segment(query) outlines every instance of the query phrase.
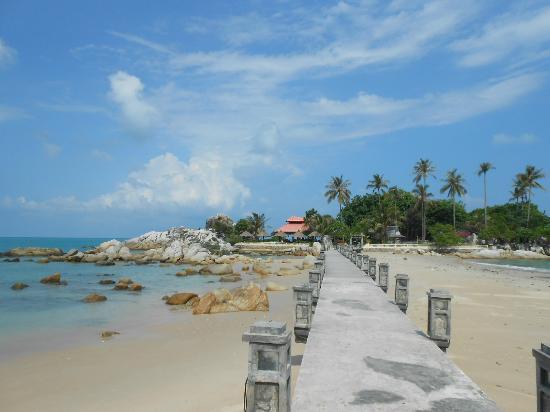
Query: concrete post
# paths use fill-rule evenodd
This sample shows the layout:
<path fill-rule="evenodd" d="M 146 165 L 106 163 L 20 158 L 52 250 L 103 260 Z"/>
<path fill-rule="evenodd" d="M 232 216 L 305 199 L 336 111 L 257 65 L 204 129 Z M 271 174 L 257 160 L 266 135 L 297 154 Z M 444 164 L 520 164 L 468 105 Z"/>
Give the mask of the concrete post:
<path fill-rule="evenodd" d="M 316 270 L 313 270 L 309 271 L 309 286 L 313 288 L 312 295 L 313 311 L 315 311 L 315 307 L 319 298 L 320 278 L 320 271 Z"/>
<path fill-rule="evenodd" d="M 295 309 L 295 317 L 294 330 L 295 342 L 300 343 L 306 343 L 312 323 L 312 296 L 313 288 L 307 284 L 305 284 L 293 287 L 294 300 L 296 306 Z"/>
<path fill-rule="evenodd" d="M 395 278 L 396 279 L 395 290 L 395 302 L 402 312 L 406 313 L 408 305 L 409 287 L 409 276 L 405 274 L 397 274 Z"/>
<path fill-rule="evenodd" d="M 369 258 L 369 274 L 373 281 L 376 281 L 376 258 Z"/>
<path fill-rule="evenodd" d="M 431 340 L 434 341 L 444 352 L 449 347 L 451 334 L 451 302 L 452 296 L 447 290 L 431 289 L 428 293 L 428 334 Z"/>
<path fill-rule="evenodd" d="M 291 332 L 286 329 L 286 324 L 282 322 L 268 321 L 259 321 L 250 326 L 248 331 L 244 333 L 242 338 L 244 342 L 249 342 L 248 375 L 246 386 L 246 412 L 262 411 L 269 412 L 291 412 Z"/>
<path fill-rule="evenodd" d="M 378 281 L 378 285 L 386 294 L 387 292 L 388 287 L 389 269 L 389 264 L 387 263 L 380 263 L 379 266 Z"/>
<path fill-rule="evenodd" d="M 362 255 L 361 270 L 365 271 L 366 269 L 368 272 L 368 266 L 369 256 L 365 254 Z"/>
<path fill-rule="evenodd" d="M 550 411 L 550 345 L 541 344 L 541 350 L 533 349 L 532 353 L 536 360 L 536 374 L 537 396 L 537 412 L 546 412 Z"/>
<path fill-rule="evenodd" d="M 324 261 L 318 260 L 317 259 L 314 263 L 314 269 L 320 271 L 321 278 L 320 281 L 320 287 L 322 287 L 322 284 L 325 272 L 325 268 Z"/>

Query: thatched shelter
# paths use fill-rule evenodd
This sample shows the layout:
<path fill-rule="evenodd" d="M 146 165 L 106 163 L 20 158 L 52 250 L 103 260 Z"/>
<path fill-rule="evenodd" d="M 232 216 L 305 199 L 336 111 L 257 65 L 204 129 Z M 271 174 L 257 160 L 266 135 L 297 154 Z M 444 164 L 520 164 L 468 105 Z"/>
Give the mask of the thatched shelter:
<path fill-rule="evenodd" d="M 253 239 L 254 237 L 254 235 L 247 231 L 243 231 L 240 235 L 241 238 L 246 239 Z"/>

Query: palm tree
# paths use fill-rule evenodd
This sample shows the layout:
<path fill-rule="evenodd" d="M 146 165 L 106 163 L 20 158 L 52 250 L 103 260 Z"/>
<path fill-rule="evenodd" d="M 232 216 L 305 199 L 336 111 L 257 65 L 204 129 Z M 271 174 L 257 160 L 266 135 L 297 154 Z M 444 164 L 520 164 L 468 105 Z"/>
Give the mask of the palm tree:
<path fill-rule="evenodd" d="M 377 193 L 380 197 L 380 194 L 385 192 L 385 189 L 388 189 L 388 181 L 383 178 L 383 175 L 378 174 L 374 174 L 372 180 L 369 181 L 367 186 L 367 190 L 369 189 L 373 189 L 373 193 Z"/>
<path fill-rule="evenodd" d="M 420 205 L 422 209 L 422 232 L 423 240 L 425 240 L 426 229 L 425 218 L 425 205 L 428 199 L 432 197 L 432 193 L 428 192 L 429 185 L 417 183 L 415 187 L 412 192 L 417 196 L 418 202 L 416 206 Z"/>
<path fill-rule="evenodd" d="M 259 233 L 263 232 L 265 229 L 265 224 L 267 223 L 267 219 L 263 213 L 259 213 L 253 212 L 247 218 L 248 221 L 250 226 L 250 229 L 255 237 L 257 237 Z"/>
<path fill-rule="evenodd" d="M 479 176 L 483 175 L 484 181 L 484 223 L 486 229 L 488 224 L 487 221 L 487 181 L 486 176 L 488 171 L 494 169 L 493 165 L 491 163 L 487 162 L 482 162 L 484 163 L 481 163 L 477 174 Z"/>
<path fill-rule="evenodd" d="M 422 180 L 424 188 L 428 187 L 426 183 L 427 178 L 431 176 L 434 177 L 435 168 L 430 160 L 426 159 L 420 159 L 413 168 L 414 179 L 413 180 L 415 184 L 416 182 L 417 188 L 419 183 Z M 425 205 L 426 204 L 422 203 L 422 240 L 426 240 L 426 211 Z"/>
<path fill-rule="evenodd" d="M 351 185 L 351 181 L 347 180 L 348 179 L 344 180 L 342 175 L 340 176 L 333 176 L 329 182 L 326 186 L 327 191 L 324 193 L 328 203 L 336 199 L 338 201 L 340 213 L 342 210 L 342 205 L 350 202 L 351 192 L 349 186 Z"/>
<path fill-rule="evenodd" d="M 545 177 L 545 175 L 541 169 L 536 169 L 535 166 L 527 165 L 524 174 L 518 174 L 516 178 L 518 181 L 522 183 L 527 195 L 527 202 L 528 206 L 527 217 L 527 226 L 529 225 L 530 215 L 530 211 L 532 192 L 533 189 L 544 189 L 544 187 L 537 181 Z"/>
<path fill-rule="evenodd" d="M 466 194 L 467 191 L 464 185 L 465 181 L 461 174 L 457 173 L 457 169 L 453 169 L 448 171 L 445 179 L 445 185 L 441 188 L 440 193 L 444 193 L 447 192 L 448 197 L 452 197 L 453 209 L 453 226 L 456 231 L 456 198 L 457 194 L 460 197 Z"/>
<path fill-rule="evenodd" d="M 518 174 L 514 180 L 513 185 L 513 189 L 511 192 L 512 196 L 510 200 L 515 200 L 515 201 L 517 205 L 520 201 L 525 202 L 526 194 L 526 188 L 524 183 L 523 174 Z"/>
<path fill-rule="evenodd" d="M 305 213 L 304 221 L 305 225 L 309 228 L 310 232 L 315 230 L 321 216 L 317 210 L 313 208 L 308 210 Z"/>

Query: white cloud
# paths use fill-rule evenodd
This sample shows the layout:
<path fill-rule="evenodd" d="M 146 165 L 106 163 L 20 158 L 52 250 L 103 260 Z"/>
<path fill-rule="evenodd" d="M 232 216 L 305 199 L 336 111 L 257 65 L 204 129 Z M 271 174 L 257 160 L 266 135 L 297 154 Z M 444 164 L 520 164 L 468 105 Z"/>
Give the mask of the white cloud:
<path fill-rule="evenodd" d="M 54 158 L 58 156 L 61 152 L 62 148 L 60 146 L 46 141 L 47 142 L 43 142 L 43 147 L 44 151 L 48 157 Z"/>
<path fill-rule="evenodd" d="M 514 144 L 531 144 L 537 142 L 538 138 L 534 135 L 529 133 L 524 133 L 520 135 L 516 136 L 508 134 L 502 133 L 498 133 L 493 136 L 492 141 L 495 144 L 501 145 Z"/>
<path fill-rule="evenodd" d="M 130 173 L 127 180 L 120 184 L 117 190 L 101 195 L 89 200 L 78 199 L 73 196 L 54 198 L 40 202 L 21 197 L 15 199 L 5 198 L 3 204 L 8 205 L 16 204 L 21 207 L 29 209 L 94 210 L 116 209 L 127 210 L 158 210 L 180 208 L 209 208 L 227 210 L 231 209 L 236 203 L 245 201 L 250 195 L 250 190 L 236 178 L 230 165 L 225 164 L 222 157 L 214 154 L 209 154 L 202 157 L 192 157 L 188 163 L 181 162 L 173 153 L 166 153 L 149 160 L 141 169 Z"/>
<path fill-rule="evenodd" d="M 143 99 L 142 94 L 144 87 L 140 79 L 123 71 L 119 71 L 109 76 L 111 90 L 109 95 L 113 101 L 119 104 L 125 121 L 129 128 L 135 131 L 142 133 L 148 131 L 154 124 L 157 119 L 158 114 L 155 108 Z"/>
<path fill-rule="evenodd" d="M 550 43 L 550 7 L 535 9 L 530 9 L 526 11 L 519 11 L 509 12 L 496 18 L 484 26 L 480 33 L 470 37 L 456 41 L 451 46 L 452 50 L 458 52 L 462 55 L 459 60 L 460 65 L 467 67 L 476 67 L 494 63 L 509 57 L 513 57 L 515 65 L 520 60 L 532 61 L 541 58 L 548 57 L 548 47 Z"/>
<path fill-rule="evenodd" d="M 108 153 L 104 151 L 97 149 L 93 149 L 91 153 L 92 157 L 93 157 L 100 160 L 108 161 L 112 160 L 112 156 Z"/>
<path fill-rule="evenodd" d="M 5 66 L 6 66 L 15 62 L 17 52 L 12 48 L 7 45 L 1 37 L 0 39 L 0 67 Z"/>
<path fill-rule="evenodd" d="M 12 107 L 1 105 L 0 106 L 0 123 L 10 120 L 21 118 L 28 117 L 24 112 L 19 109 Z"/>

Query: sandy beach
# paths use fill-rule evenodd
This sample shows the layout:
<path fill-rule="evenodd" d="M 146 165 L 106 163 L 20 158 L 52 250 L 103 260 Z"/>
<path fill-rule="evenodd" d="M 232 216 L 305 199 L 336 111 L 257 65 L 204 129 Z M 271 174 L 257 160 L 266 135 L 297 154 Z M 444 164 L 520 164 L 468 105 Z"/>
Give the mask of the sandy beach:
<path fill-rule="evenodd" d="M 250 324 L 259 319 L 284 320 L 291 328 L 293 321 L 292 292 L 288 290 L 281 292 L 269 292 L 270 312 L 248 312 L 193 316 L 189 311 L 179 310 L 177 321 L 148 328 L 138 336 L 120 327 L 121 335 L 102 343 L 99 336 L 87 345 L 26 355 L 0 363 L 0 398 L 3 411 L 166 411 L 241 411 L 247 364 L 247 345 L 241 342 L 241 335 Z M 426 330 L 427 308 L 426 290 L 433 287 L 448 288 L 453 294 L 453 327 L 452 340 L 448 355 L 506 411 L 533 410 L 535 405 L 534 382 L 535 375 L 531 348 L 550 340 L 550 276 L 535 272 L 499 269 L 449 257 L 386 254 L 376 253 L 378 262 L 389 262 L 392 279 L 396 273 L 407 273 L 411 278 L 411 293 L 408 314 L 422 332 Z M 269 279 L 288 286 L 304 282 L 306 274 L 296 276 L 277 277 L 271 276 L 261 279 L 262 287 Z M 295 385 L 304 346 L 293 342 L 293 380 Z M 393 297 L 393 284 L 387 294 Z"/>
<path fill-rule="evenodd" d="M 408 315 L 422 332 L 427 332 L 427 291 L 431 288 L 446 288 L 453 294 L 452 311 L 452 337 L 448 355 L 470 377 L 505 411 L 527 411 L 536 410 L 535 380 L 535 364 L 531 352 L 532 347 L 540 347 L 540 342 L 550 342 L 550 275 L 537 272 L 503 269 L 499 267 L 482 265 L 458 258 L 442 256 L 396 255 L 388 253 L 370 253 L 380 262 L 389 262 L 392 280 L 396 273 L 406 273 L 411 277 Z M 392 283 L 387 295 L 393 299 L 394 288 Z"/>

